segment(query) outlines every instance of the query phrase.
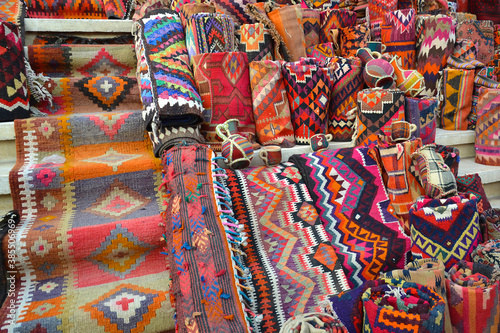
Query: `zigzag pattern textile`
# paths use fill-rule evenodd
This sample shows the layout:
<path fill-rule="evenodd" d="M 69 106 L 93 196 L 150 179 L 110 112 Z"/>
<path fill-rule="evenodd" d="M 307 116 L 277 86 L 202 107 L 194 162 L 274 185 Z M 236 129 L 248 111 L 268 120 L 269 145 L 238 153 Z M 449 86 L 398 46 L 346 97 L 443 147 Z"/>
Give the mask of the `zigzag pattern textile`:
<path fill-rule="evenodd" d="M 161 206 L 161 195 L 156 191 L 162 180 L 160 160 L 154 158 L 151 145 L 144 133 L 145 124 L 139 112 L 124 112 L 32 118 L 15 122 L 17 161 L 10 174 L 14 207 L 21 213 L 21 221 L 17 227 L 18 255 L 15 297 L 7 300 L 0 312 L 1 330 L 9 331 L 29 332 L 38 330 L 47 332 L 88 330 L 93 332 L 104 331 L 126 332 L 139 331 L 168 331 L 174 329 L 173 310 L 168 299 L 170 276 L 165 256 L 161 254 L 164 243 L 161 239 L 163 231 L 159 225 L 163 220 L 159 213 Z M 6 305 L 16 303 L 15 315 Z"/>
<path fill-rule="evenodd" d="M 187 4 L 200 4 L 201 2 L 201 0 L 172 0 L 166 3 L 167 6 L 166 7 L 162 7 L 163 9 L 168 8 L 179 13 L 182 11 L 182 7 Z"/>
<path fill-rule="evenodd" d="M 195 125 L 201 122 L 203 109 L 201 98 L 196 88 L 189 62 L 188 54 L 184 39 L 184 34 L 179 15 L 173 10 L 159 10 L 150 12 L 135 24 L 135 48 L 137 56 L 137 75 L 140 80 L 140 88 L 143 107 L 143 115 L 146 121 L 147 127 L 155 132 L 153 125 L 159 128 L 166 122 L 169 126 Z"/>
<path fill-rule="evenodd" d="M 239 52 L 246 52 L 250 64 L 253 61 L 273 60 L 273 52 L 274 46 L 270 32 L 262 23 L 257 23 L 253 24 L 243 24 L 236 32 L 236 41 Z"/>
<path fill-rule="evenodd" d="M 284 147 L 289 147 L 295 144 L 294 130 L 292 125 L 289 105 L 282 73 L 282 65 L 280 61 L 254 61 L 249 64 L 250 78 L 251 82 L 253 107 L 257 138 L 260 143 L 264 145 L 275 144 L 281 145 Z"/>
<path fill-rule="evenodd" d="M 381 41 L 381 26 L 383 22 L 385 14 L 391 12 L 398 10 L 398 0 L 368 0 L 368 12 L 370 25 L 371 37 L 371 41 Z"/>
<path fill-rule="evenodd" d="M 475 158 L 476 163 L 491 165 L 500 166 L 500 139 L 499 135 L 500 121 L 500 114 L 498 111 L 500 103 L 500 89 L 480 88 L 477 109 L 477 115 L 478 115 L 475 132 L 476 133 L 475 144 L 476 155 Z"/>
<path fill-rule="evenodd" d="M 444 101 L 441 116 L 441 128 L 448 130 L 467 130 L 468 126 L 468 122 L 467 119 L 471 111 L 472 105 L 472 97 L 474 86 L 474 70 L 468 70 L 449 68 L 445 68 L 443 72 L 443 83 L 444 89 L 443 93 Z"/>
<path fill-rule="evenodd" d="M 352 140 L 353 128 L 354 122 L 347 117 L 347 113 L 357 107 L 357 98 L 358 92 L 364 87 L 363 71 L 363 67 L 359 58 L 344 58 L 336 57 L 329 60 L 330 62 L 329 66 L 334 68 L 334 80 L 330 102 L 328 128 L 328 132 L 333 135 L 334 141 L 348 141 Z"/>
<path fill-rule="evenodd" d="M 252 103 L 252 99 L 249 74 L 249 67 L 247 55 L 243 52 L 226 52 L 224 53 L 208 53 L 197 55 L 193 58 L 193 71 L 197 87 L 203 101 L 204 112 L 203 113 L 202 133 L 209 142 L 218 142 L 222 140 L 217 136 L 215 128 L 218 124 L 221 124 L 230 119 L 239 119 L 239 133 L 244 135 L 252 142 L 255 137 L 255 124 Z"/>
<path fill-rule="evenodd" d="M 320 44 L 320 11 L 313 9 L 306 8 L 308 9 L 302 9 L 302 24 L 304 33 L 305 43 L 305 47 L 308 48 L 318 44 Z"/>
<path fill-rule="evenodd" d="M 437 98 L 424 99 L 418 98 L 406 97 L 405 104 L 405 110 L 406 114 L 411 113 L 419 114 L 419 129 L 420 137 L 422 141 L 422 145 L 430 144 L 435 142 L 436 130 L 437 126 L 436 117 Z"/>
<path fill-rule="evenodd" d="M 478 201 L 478 211 L 481 215 L 484 211 L 492 209 L 490 204 L 485 193 L 481 178 L 477 173 L 456 177 L 457 187 L 457 192 L 468 195 L 472 194 L 476 196 Z"/>
<path fill-rule="evenodd" d="M 245 313 L 246 306 L 243 300 L 248 298 L 239 286 L 239 279 L 243 278 L 236 272 L 244 272 L 247 268 L 241 265 L 240 246 L 233 241 L 242 237 L 238 223 L 231 215 L 229 190 L 221 183 L 227 176 L 217 163 L 215 153 L 204 145 L 177 146 L 164 153 L 162 160 L 165 176 L 163 184 L 168 203 L 165 212 L 167 249 L 171 267 L 173 301 L 176 308 L 177 328 L 179 332 L 224 332 L 251 332 Z M 235 228 L 230 227 L 235 223 Z"/>
<path fill-rule="evenodd" d="M 420 285 L 425 286 L 434 291 L 440 296 L 442 297 L 445 304 L 445 309 L 444 324 L 446 332 L 451 332 L 452 328 L 451 323 L 446 292 L 446 287 L 445 268 L 443 262 L 440 261 L 434 258 L 415 260 L 407 264 L 403 270 L 396 270 L 382 274 L 382 277 L 392 279 L 400 279 Z"/>
<path fill-rule="evenodd" d="M 235 32 L 233 20 L 226 15 L 220 14 L 199 13 L 193 15 L 187 20 L 186 33 L 186 43 L 191 65 L 193 64 L 193 56 L 200 54 L 207 53 L 230 52 L 234 51 L 236 45 L 235 40 Z"/>
<path fill-rule="evenodd" d="M 283 76 L 289 104 L 291 112 L 291 117 L 296 141 L 300 144 L 308 144 L 310 137 L 316 134 L 326 132 L 328 123 L 328 109 L 332 87 L 333 79 L 328 68 L 322 68 L 313 60 L 310 65 L 300 62 L 292 62 L 286 63 L 283 67 Z"/>
<path fill-rule="evenodd" d="M 12 0 L 3 0 L 0 4 L 0 20 L 12 23 L 18 26 L 20 33 L 22 39 L 24 40 L 24 30 L 25 32 L 24 23 L 24 19 L 26 15 L 26 3 L 22 1 Z"/>
<path fill-rule="evenodd" d="M 133 1 L 113 0 L 80 0 L 74 1 L 60 0 L 50 3 L 39 0 L 26 0 L 27 8 L 26 14 L 28 18 L 40 18 L 63 19 L 128 19 L 127 15 L 130 11 L 130 7 L 133 5 Z"/>
<path fill-rule="evenodd" d="M 215 5 L 206 3 L 185 3 L 180 9 L 179 14 L 183 28 L 186 29 L 188 20 L 190 19 L 192 15 L 197 14 L 204 13 L 213 14 L 217 11 Z"/>
<path fill-rule="evenodd" d="M 492 267 L 481 264 L 464 261 L 460 261 L 448 270 L 447 286 L 450 312 L 450 316 L 454 331 L 458 331 L 466 333 L 496 331 L 500 324 L 500 282 L 498 281 L 500 274 L 498 267 Z"/>
<path fill-rule="evenodd" d="M 366 89 L 359 92 L 357 96 L 357 130 L 355 144 L 358 146 L 375 147 L 379 142 L 378 135 L 383 134 L 390 137 L 392 122 L 405 120 L 405 97 L 403 92 L 399 90 L 373 89 Z"/>
<path fill-rule="evenodd" d="M 462 39 L 461 40 L 459 36 L 457 36 L 457 40 L 456 42 L 454 51 L 452 55 L 458 58 L 464 59 L 467 60 L 475 60 L 477 57 L 477 50 L 476 43 L 469 39 Z"/>
<path fill-rule="evenodd" d="M 399 10 L 383 14 L 383 24 L 381 27 L 381 41 L 386 47 L 385 53 L 399 57 L 401 62 L 401 68 L 408 70 L 415 68 L 415 29 L 416 11 L 413 9 L 407 9 L 403 10 Z"/>
<path fill-rule="evenodd" d="M 333 43 L 322 43 L 324 44 L 320 44 L 312 46 L 306 49 L 306 56 L 309 57 L 313 58 L 319 61 L 319 62 L 323 62 L 327 61 L 328 58 L 331 58 L 335 56 L 334 48 Z"/>
<path fill-rule="evenodd" d="M 477 202 L 476 198 L 471 198 L 460 196 L 454 196 L 446 199 L 419 198 L 411 208 L 410 213 L 411 236 L 412 242 L 412 254 L 415 259 L 428 258 L 436 258 L 442 261 L 448 269 L 461 260 L 471 260 L 471 254 L 474 248 L 483 241 L 479 226 L 479 216 L 476 204 Z"/>
<path fill-rule="evenodd" d="M 491 21 L 466 21 L 458 24 L 456 28 L 456 33 L 457 39 L 468 39 L 477 45 L 477 60 L 481 62 L 485 65 L 487 65 L 493 60 L 495 44 L 494 39 L 494 27 Z"/>
<path fill-rule="evenodd" d="M 409 213 L 410 207 L 417 198 L 426 193 L 416 177 L 415 168 L 413 164 L 411 155 L 421 147 L 421 140 L 417 139 L 398 143 L 391 143 L 381 142 L 377 149 L 376 155 L 381 169 L 384 175 L 385 186 L 387 190 L 391 204 L 394 210 L 395 215 L 399 218 L 401 225 L 407 234 L 410 234 Z"/>
<path fill-rule="evenodd" d="M 217 11 L 225 14 L 233 19 L 235 25 L 251 24 L 255 23 L 252 17 L 247 13 L 246 9 L 247 5 L 256 3 L 256 0 L 217 0 L 216 3 Z"/>
<path fill-rule="evenodd" d="M 350 288 L 335 250 L 329 240 L 299 171 L 292 163 L 283 163 L 274 167 L 255 167 L 236 171 L 228 170 L 227 186 L 230 190 L 235 217 L 244 227 L 243 231 L 248 235 L 247 245 L 241 249 L 244 253 L 243 264 L 250 268 L 250 279 L 245 281 L 245 286 L 254 290 L 248 294 L 254 306 L 252 310 L 264 317 L 254 328 L 255 332 L 277 332 L 289 318 L 311 312 L 319 312 L 318 303 L 327 299 L 328 295 L 335 295 Z"/>
<path fill-rule="evenodd" d="M 321 220 L 347 276 L 351 287 L 358 287 L 365 281 L 377 278 L 380 273 L 403 267 L 408 260 L 410 241 L 401 228 L 398 219 L 394 216 L 388 195 L 385 189 L 378 164 L 369 154 L 369 148 L 356 147 L 331 150 L 292 156 L 289 161 L 294 163 L 300 171 L 319 214 Z"/>
<path fill-rule="evenodd" d="M 416 69 L 424 76 L 425 88 L 422 92 L 422 95 L 431 97 L 437 95 L 437 82 L 440 77 L 439 72 L 446 66 L 448 57 L 453 53 L 456 38 L 454 25 L 451 17 L 443 15 L 417 15 L 416 22 Z"/>
<path fill-rule="evenodd" d="M 334 42 L 338 42 L 332 38 L 331 30 L 335 29 L 339 29 L 343 27 L 352 27 L 356 25 L 357 16 L 355 12 L 344 9 L 328 9 L 320 12 L 320 32 L 319 43 Z"/>
<path fill-rule="evenodd" d="M 2 66 L 0 73 L 0 122 L 5 121 L 11 121 L 15 119 L 26 118 L 30 116 L 30 110 L 29 95 L 24 58 L 24 54 L 19 27 L 11 22 L 0 21 L 0 59 Z"/>

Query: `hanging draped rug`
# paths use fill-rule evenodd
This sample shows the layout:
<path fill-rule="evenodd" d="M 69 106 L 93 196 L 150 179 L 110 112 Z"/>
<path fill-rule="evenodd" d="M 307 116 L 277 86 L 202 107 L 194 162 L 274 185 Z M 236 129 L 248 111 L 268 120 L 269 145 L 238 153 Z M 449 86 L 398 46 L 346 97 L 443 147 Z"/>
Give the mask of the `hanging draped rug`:
<path fill-rule="evenodd" d="M 381 27 L 381 41 L 386 47 L 385 53 L 399 57 L 401 62 L 401 68 L 408 70 L 415 68 L 414 64 L 415 60 L 415 29 L 416 11 L 413 9 L 407 9 L 403 10 L 399 10 L 383 14 L 383 24 Z"/>
<path fill-rule="evenodd" d="M 125 0 L 58 0 L 50 3 L 39 0 L 27 0 L 27 10 L 26 14 L 28 18 L 57 19 L 128 19 L 131 11 L 131 7 L 134 5 L 135 1 Z"/>
<path fill-rule="evenodd" d="M 477 108 L 477 116 L 475 146 L 476 154 L 475 159 L 476 163 L 498 166 L 500 166 L 500 139 L 499 135 L 500 123 L 500 114 L 498 111 L 500 103 L 500 90 L 498 89 L 480 88 L 479 93 L 480 91 Z"/>
<path fill-rule="evenodd" d="M 352 119 L 348 118 L 347 113 L 357 107 L 357 98 L 358 92 L 364 87 L 363 68 L 361 61 L 357 58 L 343 58 L 337 57 L 331 59 L 330 67 L 334 67 L 334 80 L 330 102 L 329 111 L 329 119 L 328 132 L 333 135 L 333 141 L 351 141 L 352 137 L 354 123 Z"/>
<path fill-rule="evenodd" d="M 247 244 L 241 248 L 245 254 L 242 258 L 243 264 L 250 268 L 248 279 L 244 281 L 245 287 L 250 289 L 249 295 L 253 305 L 252 310 L 255 314 L 262 315 L 262 319 L 255 328 L 255 332 L 277 332 L 289 318 L 311 312 L 319 312 L 318 302 L 326 300 L 328 295 L 334 295 L 350 289 L 343 270 L 342 264 L 330 242 L 299 171 L 292 163 L 283 163 L 273 167 L 254 167 L 235 171 L 227 170 L 228 177 L 227 182 L 233 205 L 234 217 L 244 226 L 243 231 L 248 235 Z"/>
<path fill-rule="evenodd" d="M 404 233 L 397 219 L 393 214 L 394 210 L 390 204 L 377 163 L 368 153 L 368 148 L 357 147 L 323 151 L 314 153 L 299 155 L 293 155 L 290 159 L 300 171 L 317 209 L 322 222 L 340 261 L 344 268 L 351 287 L 357 287 L 367 280 L 378 278 L 379 273 L 403 267 L 408 260 L 410 245 L 410 239 Z"/>
<path fill-rule="evenodd" d="M 40 99 L 31 98 L 31 102 L 38 110 L 49 115 L 68 115 L 76 113 L 84 113 L 108 111 L 133 111 L 142 109 L 140 95 L 135 74 L 136 70 L 136 58 L 132 44 L 116 45 L 112 44 L 78 45 L 67 45 L 28 45 L 28 59 L 33 70 L 37 74 L 42 74 L 46 77 L 43 87 L 50 94 L 50 98 Z"/>
<path fill-rule="evenodd" d="M 448 270 L 447 287 L 451 320 L 454 330 L 466 333 L 487 332 L 497 331 L 500 324 L 500 272 L 498 267 L 487 266 L 479 263 L 475 263 L 464 261 L 460 261 Z"/>
<path fill-rule="evenodd" d="M 13 270 L 17 271 L 15 296 L 8 299 L 0 311 L 2 329 L 24 332 L 35 330 L 51 332 L 80 330 L 128 332 L 137 331 L 168 331 L 174 328 L 173 311 L 169 299 L 170 274 L 166 267 L 166 257 L 161 253 L 164 245 L 162 238 L 161 195 L 156 191 L 162 179 L 160 162 L 153 155 L 151 145 L 144 133 L 144 123 L 140 112 L 130 113 L 96 113 L 89 115 L 32 118 L 15 123 L 17 155 L 18 159 L 9 176 L 14 206 L 21 214 L 21 220 L 15 232 L 17 262 Z M 16 304 L 14 312 L 7 307 L 11 302 Z"/>
<path fill-rule="evenodd" d="M 292 147 L 295 143 L 294 131 L 292 125 L 289 105 L 282 74 L 282 64 L 278 61 L 254 61 L 249 64 L 249 68 L 252 92 L 253 107 L 255 122 L 257 139 L 262 145 L 277 144 L 286 147 Z"/>
<path fill-rule="evenodd" d="M 440 77 L 439 72 L 446 66 L 448 57 L 453 53 L 456 38 L 454 25 L 451 17 L 443 15 L 418 15 L 416 21 L 416 69 L 424 76 L 425 84 L 425 88 L 422 92 L 422 95 L 431 97 L 437 95 L 437 82 Z"/>
<path fill-rule="evenodd" d="M 194 76 L 198 90 L 202 99 L 204 110 L 203 114 L 202 133 L 209 142 L 216 142 L 223 141 L 217 135 L 215 129 L 217 125 L 221 124 L 230 119 L 235 119 L 239 120 L 239 133 L 244 135 L 252 142 L 255 137 L 255 124 L 252 103 L 252 98 L 250 84 L 248 56 L 243 52 L 225 52 L 223 53 L 203 54 L 194 56 L 193 68 Z"/>
<path fill-rule="evenodd" d="M 167 202 L 165 213 L 167 250 L 172 274 L 172 300 L 176 309 L 176 331 L 181 333 L 198 332 L 228 333 L 232 332 L 251 333 L 250 325 L 255 319 L 245 313 L 251 309 L 252 303 L 244 292 L 241 282 L 247 277 L 247 268 L 242 265 L 241 245 L 245 236 L 238 221 L 233 216 L 229 190 L 223 183 L 227 176 L 217 163 L 215 153 L 204 145 L 178 146 L 167 151 L 162 157 L 163 169 L 165 176 L 162 184 Z"/>

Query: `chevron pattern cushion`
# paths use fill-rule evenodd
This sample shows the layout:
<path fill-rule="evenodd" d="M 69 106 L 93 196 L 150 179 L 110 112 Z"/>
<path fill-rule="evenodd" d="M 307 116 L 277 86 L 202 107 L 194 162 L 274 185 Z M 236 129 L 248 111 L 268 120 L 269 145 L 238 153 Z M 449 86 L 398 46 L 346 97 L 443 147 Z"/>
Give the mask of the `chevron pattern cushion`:
<path fill-rule="evenodd" d="M 474 70 L 447 68 L 445 68 L 443 72 L 443 78 L 444 92 L 443 90 L 444 100 L 441 118 L 441 128 L 448 130 L 467 130 L 468 126 L 468 122 L 467 119 L 472 107 L 472 98 L 474 86 Z"/>

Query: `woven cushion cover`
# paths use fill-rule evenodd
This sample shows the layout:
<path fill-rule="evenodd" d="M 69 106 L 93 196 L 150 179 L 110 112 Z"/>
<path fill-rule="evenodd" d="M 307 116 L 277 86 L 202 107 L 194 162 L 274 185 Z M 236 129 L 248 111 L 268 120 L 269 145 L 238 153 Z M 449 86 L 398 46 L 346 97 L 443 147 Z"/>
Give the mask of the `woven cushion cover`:
<path fill-rule="evenodd" d="M 385 53 L 399 57 L 401 62 L 401 68 L 406 69 L 411 69 L 415 68 L 415 27 L 416 11 L 413 9 L 404 9 L 406 10 L 401 10 L 385 13 L 383 19 L 383 24 L 381 27 L 381 41 L 386 47 Z"/>
<path fill-rule="evenodd" d="M 476 137 L 475 141 L 476 155 L 475 159 L 476 163 L 498 166 L 500 166 L 500 139 L 497 134 L 500 127 L 500 119 L 498 110 L 500 102 L 500 89 L 480 88 L 477 109 L 477 114 L 478 116 L 476 126 Z"/>

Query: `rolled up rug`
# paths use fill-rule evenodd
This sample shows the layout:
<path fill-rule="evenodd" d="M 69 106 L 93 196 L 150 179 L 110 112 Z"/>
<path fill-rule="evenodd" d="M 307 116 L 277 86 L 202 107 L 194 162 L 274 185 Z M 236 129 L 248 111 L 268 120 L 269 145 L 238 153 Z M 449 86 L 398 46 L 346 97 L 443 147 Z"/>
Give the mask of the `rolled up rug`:
<path fill-rule="evenodd" d="M 364 87 L 363 68 L 361 61 L 357 58 L 345 58 L 337 57 L 332 59 L 329 66 L 334 68 L 334 80 L 329 109 L 329 118 L 328 133 L 333 134 L 333 141 L 348 141 L 352 140 L 353 128 L 354 123 L 352 117 L 348 116 L 349 112 L 355 110 L 357 106 L 357 98 L 358 92 Z"/>
<path fill-rule="evenodd" d="M 368 11 L 367 11 L 369 18 L 371 34 L 371 40 L 376 41 L 381 41 L 381 25 L 383 24 L 384 16 L 387 12 L 392 12 L 398 9 L 398 0 L 368 0 Z"/>
<path fill-rule="evenodd" d="M 162 158 L 164 177 L 162 185 L 167 203 L 164 216 L 166 225 L 165 230 L 165 237 L 172 278 L 172 301 L 176 306 L 176 327 L 179 332 L 237 332 L 248 333 L 252 331 L 246 313 L 251 307 L 239 281 L 245 277 L 247 268 L 242 265 L 239 250 L 244 236 L 238 222 L 232 217 L 231 204 L 227 188 L 223 185 L 223 179 L 227 177 L 223 169 L 218 166 L 216 154 L 204 145 L 178 146 L 167 151 Z"/>
<path fill-rule="evenodd" d="M 281 61 L 271 61 L 254 61 L 249 64 L 249 69 L 252 94 L 253 108 L 256 130 L 257 140 L 264 145 L 277 144 L 286 147 L 292 147 L 295 143 L 294 130 L 292 124 L 289 103 L 286 94 L 285 85 L 283 80 L 282 65 Z"/>
<path fill-rule="evenodd" d="M 475 130 L 477 121 L 477 105 L 479 100 L 480 90 L 481 86 L 482 87 L 494 89 L 500 89 L 500 83 L 497 79 L 495 74 L 493 74 L 494 70 L 494 67 L 485 67 L 476 74 L 474 78 L 474 86 L 472 100 L 472 106 L 471 111 L 468 118 L 469 125 L 468 129 Z"/>
<path fill-rule="evenodd" d="M 386 89 L 373 88 L 360 91 L 357 97 L 357 127 L 355 138 L 355 145 L 359 146 L 374 147 L 378 142 L 378 134 L 382 134 L 391 137 L 391 128 L 392 122 L 397 121 L 405 120 L 405 97 L 402 91 L 395 89 Z"/>
<path fill-rule="evenodd" d="M 381 279 L 385 280 L 386 284 L 381 284 L 375 287 L 367 288 L 361 296 L 363 307 L 363 332 L 399 332 L 403 331 L 412 332 L 440 332 L 444 331 L 445 303 L 444 298 L 430 288 L 419 284 L 408 282 L 398 279 Z"/>
<path fill-rule="evenodd" d="M 487 229 L 487 235 L 489 240 L 496 239 L 500 239 L 500 209 L 492 209 L 486 210 L 483 213 L 483 215 L 486 221 L 485 221 Z"/>
<path fill-rule="evenodd" d="M 475 132 L 476 133 L 475 142 L 475 148 L 476 152 L 475 161 L 477 163 L 498 166 L 500 166 L 500 139 L 497 134 L 500 128 L 500 120 L 498 116 L 498 109 L 500 102 L 500 89 L 480 88 L 477 109 L 477 120 Z"/>
<path fill-rule="evenodd" d="M 204 110 L 201 130 L 207 141 L 214 143 L 220 141 L 215 130 L 216 126 L 225 122 L 230 119 L 235 119 L 239 120 L 239 132 L 243 135 L 250 141 L 254 141 L 255 137 L 255 126 L 250 85 L 248 57 L 244 52 L 226 52 L 222 53 L 208 53 L 197 55 L 193 57 L 193 69 L 196 85 L 200 93 L 203 103 Z"/>
<path fill-rule="evenodd" d="M 433 143 L 435 140 L 437 124 L 435 111 L 438 104 L 436 98 L 416 98 L 406 97 L 405 104 L 405 110 L 406 114 L 405 117 L 409 114 L 411 118 L 415 114 L 419 114 L 419 131 L 420 137 L 422 141 L 422 145 Z"/>
<path fill-rule="evenodd" d="M 441 128 L 448 130 L 467 130 L 468 126 L 468 122 L 467 119 L 471 111 L 472 105 L 472 99 L 474 84 L 474 70 L 448 68 L 443 69 L 443 103 L 441 117 Z"/>
<path fill-rule="evenodd" d="M 476 199 L 462 196 L 454 196 L 446 199 L 433 199 L 422 197 L 418 199 L 410 209 L 410 218 L 412 246 L 412 251 L 413 257 L 417 259 L 426 258 L 436 258 L 443 261 L 447 270 L 460 260 L 471 260 L 471 254 L 474 248 L 483 241 L 479 225 L 479 215 L 477 211 Z"/>
<path fill-rule="evenodd" d="M 404 9 L 385 13 L 383 17 L 384 21 L 381 27 L 381 41 L 386 46 L 385 53 L 395 56 L 398 56 L 401 60 L 401 67 L 406 70 L 415 69 L 415 29 L 416 11 L 413 9 Z"/>
<path fill-rule="evenodd" d="M 248 62 L 266 60 L 273 60 L 273 44 L 272 37 L 268 29 L 265 28 L 264 24 L 260 23 L 253 24 L 245 24 L 239 27 L 236 31 L 236 43 L 239 51 L 247 53 Z"/>
<path fill-rule="evenodd" d="M 306 48 L 303 26 L 302 25 L 302 13 L 300 5 L 295 5 L 291 6 L 286 6 L 278 8 L 268 13 L 269 20 L 274 24 L 276 29 L 283 39 L 289 51 L 290 51 L 291 61 L 297 61 L 302 57 L 306 56 L 305 48 Z"/>
<path fill-rule="evenodd" d="M 453 326 L 453 331 L 466 333 L 475 332 L 497 332 L 500 324 L 500 281 L 499 283 L 500 273 L 498 267 L 496 268 L 478 263 L 474 263 L 466 261 L 459 261 L 449 269 L 446 282 L 451 321 Z"/>
<path fill-rule="evenodd" d="M 352 27 L 356 25 L 356 20 L 357 16 L 355 12 L 344 9 L 328 9 L 320 12 L 320 43 L 333 42 L 339 42 L 334 39 L 331 33 L 332 29 L 339 29 L 343 27 Z"/>
<path fill-rule="evenodd" d="M 208 13 L 199 13 L 193 15 L 187 20 L 186 33 L 186 47 L 187 47 L 191 64 L 193 64 L 193 57 L 196 55 L 206 53 L 231 52 L 235 50 L 235 32 L 234 23 L 231 17 L 221 14 L 216 13 L 212 14 Z"/>
<path fill-rule="evenodd" d="M 212 14 L 216 12 L 216 8 L 213 4 L 203 3 L 187 3 L 183 5 L 182 6 L 179 13 L 183 27 L 186 29 L 188 21 L 191 17 L 192 15 L 202 13 L 212 13 Z"/>
<path fill-rule="evenodd" d="M 315 9 L 303 8 L 302 11 L 302 24 L 304 32 L 305 43 L 305 47 L 308 48 L 312 46 L 320 44 L 320 11 Z"/>
<path fill-rule="evenodd" d="M 494 267 L 498 270 L 500 267 L 500 239 L 492 239 L 484 243 L 478 245 L 476 249 L 472 253 L 472 260 L 476 263 Z M 496 222 L 498 222 L 499 212 L 497 209 L 496 214 Z M 494 214 L 489 215 L 495 215 Z"/>
<path fill-rule="evenodd" d="M 153 136 L 158 136 L 158 132 L 162 126 L 189 126 L 199 124 L 202 119 L 203 106 L 201 98 L 195 85 L 193 74 L 189 65 L 189 59 L 184 40 L 184 33 L 179 16 L 176 12 L 169 10 L 156 10 L 148 13 L 141 19 L 135 23 L 135 48 L 137 56 L 137 74 L 140 84 L 141 98 L 143 106 L 143 116 L 147 125 L 146 129 L 152 132 Z"/>
<path fill-rule="evenodd" d="M 306 48 L 306 56 L 314 58 L 320 61 L 320 62 L 324 62 L 327 58 L 330 58 L 335 56 L 334 48 L 333 44 L 331 42 L 327 43 L 324 43 L 316 45 Z"/>
<path fill-rule="evenodd" d="M 329 78 L 325 69 L 321 67 L 313 61 L 308 64 L 300 62 L 294 62 L 286 63 L 283 67 L 283 76 L 286 90 L 291 112 L 291 118 L 297 143 L 302 144 L 308 144 L 310 137 L 316 134 L 326 132 L 328 123 L 328 109 L 333 81 Z"/>
<path fill-rule="evenodd" d="M 451 332 L 451 323 L 447 301 L 446 288 L 445 267 L 442 261 L 434 258 L 423 259 L 415 260 L 407 264 L 403 270 L 395 270 L 381 274 L 381 278 L 399 279 L 425 286 L 433 290 L 441 296 L 445 303 L 445 332 Z"/>
<path fill-rule="evenodd" d="M 431 97 L 437 95 L 437 82 L 440 77 L 439 72 L 447 65 L 447 59 L 453 52 L 456 37 L 455 32 L 455 27 L 451 17 L 443 15 L 418 15 L 416 19 L 416 69 L 424 76 L 425 84 L 425 88 L 422 93 L 422 95 Z"/>

